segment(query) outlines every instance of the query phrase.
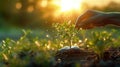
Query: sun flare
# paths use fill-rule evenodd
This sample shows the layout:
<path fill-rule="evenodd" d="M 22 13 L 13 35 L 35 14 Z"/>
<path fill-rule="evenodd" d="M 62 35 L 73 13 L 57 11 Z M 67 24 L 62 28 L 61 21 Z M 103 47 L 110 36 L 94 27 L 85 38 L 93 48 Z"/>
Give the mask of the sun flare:
<path fill-rule="evenodd" d="M 81 6 L 82 0 L 61 0 L 60 7 L 62 12 L 73 10 L 79 10 Z"/>
<path fill-rule="evenodd" d="M 52 0 L 52 2 L 50 2 L 54 5 L 52 6 L 57 6 L 56 9 L 53 14 L 54 17 L 58 17 L 62 15 L 62 16 L 67 15 L 71 15 L 73 12 L 78 13 L 82 12 L 84 10 L 83 7 L 83 2 L 84 4 L 83 0 Z"/>

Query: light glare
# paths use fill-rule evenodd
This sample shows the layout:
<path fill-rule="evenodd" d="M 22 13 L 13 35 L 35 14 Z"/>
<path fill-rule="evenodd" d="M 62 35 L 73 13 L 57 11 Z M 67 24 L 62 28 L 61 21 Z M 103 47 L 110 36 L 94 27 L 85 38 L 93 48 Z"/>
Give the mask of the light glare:
<path fill-rule="evenodd" d="M 82 1 L 83 0 L 61 0 L 61 5 L 60 3 L 61 11 L 64 12 L 65 11 L 76 10 L 80 9 L 80 5 Z"/>

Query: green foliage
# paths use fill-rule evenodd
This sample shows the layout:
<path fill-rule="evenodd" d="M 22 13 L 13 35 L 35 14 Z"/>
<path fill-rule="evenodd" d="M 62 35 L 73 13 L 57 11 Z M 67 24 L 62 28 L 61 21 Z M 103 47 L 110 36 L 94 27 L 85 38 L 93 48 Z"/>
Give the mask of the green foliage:
<path fill-rule="evenodd" d="M 31 33 L 33 32 L 29 30 L 23 30 L 24 35 L 17 40 L 13 40 L 9 38 L 8 38 L 5 40 L 3 40 L 0 46 L 0 66 L 3 67 L 7 66 L 12 67 L 22 67 L 37 66 L 48 67 L 52 66 L 55 62 L 55 61 L 54 57 L 56 52 L 61 48 L 65 46 L 79 46 L 80 48 L 84 48 L 85 51 L 87 47 L 87 50 L 93 51 L 98 54 L 102 60 L 103 52 L 111 47 L 119 47 L 120 45 L 119 43 L 120 39 L 119 33 L 120 35 L 119 29 L 110 29 L 110 27 L 97 28 L 89 30 L 81 30 L 83 29 L 78 30 L 74 28 L 74 24 L 72 24 L 69 22 L 64 22 L 66 23 L 59 24 L 57 23 L 53 25 L 54 29 L 53 31 L 53 29 L 49 31 L 51 34 L 46 33 L 43 35 L 41 36 L 46 36 L 46 38 L 44 38 L 32 37 Z"/>
<path fill-rule="evenodd" d="M 118 33 L 119 29 L 111 29 L 113 28 L 109 29 L 106 27 L 103 28 L 96 28 L 89 31 L 89 37 L 88 35 L 86 43 L 88 46 L 88 48 L 97 54 L 98 54 L 101 59 L 103 58 L 103 54 L 104 52 L 112 47 L 119 47 L 120 45 L 118 39 L 119 41 L 119 37 Z M 115 37 L 116 34 L 118 37 Z"/>
<path fill-rule="evenodd" d="M 73 47 L 75 43 L 78 42 L 79 38 L 77 35 L 79 34 L 79 31 L 75 29 L 75 25 L 70 23 L 72 22 L 70 21 L 68 22 L 66 22 L 61 24 L 57 23 L 53 25 L 56 31 L 56 41 L 57 41 L 61 44 L 65 44 L 64 45 L 66 44 L 67 47 L 69 44 L 70 48 L 72 45 Z M 60 41 L 58 41 L 58 40 L 59 40 Z"/>
<path fill-rule="evenodd" d="M 55 50 L 57 49 L 57 46 L 52 46 L 51 48 L 52 42 L 50 41 L 44 40 L 40 40 L 36 38 L 31 39 L 27 36 L 30 34 L 30 31 L 24 31 L 23 29 L 24 34 L 19 40 L 15 41 L 11 39 L 9 39 L 3 40 L 1 45 L 0 46 L 1 50 L 0 48 L 0 64 L 1 62 L 0 66 L 3 67 L 9 65 L 7 66 L 14 67 L 24 67 L 28 66 L 28 67 L 32 65 L 42 66 L 45 67 L 50 67 L 47 65 L 52 65 L 52 62 L 54 62 L 54 58 L 53 60 Z"/>
<path fill-rule="evenodd" d="M 95 54 L 96 52 L 101 58 L 103 54 L 103 53 L 107 48 L 108 50 L 110 46 L 111 47 L 113 44 L 112 45 L 113 41 L 111 35 L 111 33 L 109 33 L 106 31 L 101 31 L 103 32 L 99 31 L 94 31 L 92 32 L 91 33 L 91 37 L 92 38 L 88 39 L 88 44 L 91 49 L 94 50 Z"/>

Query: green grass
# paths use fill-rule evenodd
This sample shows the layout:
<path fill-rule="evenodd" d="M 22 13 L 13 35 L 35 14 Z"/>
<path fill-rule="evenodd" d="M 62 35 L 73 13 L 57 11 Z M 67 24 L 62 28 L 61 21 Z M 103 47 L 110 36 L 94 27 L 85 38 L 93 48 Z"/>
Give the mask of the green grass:
<path fill-rule="evenodd" d="M 28 67 L 32 66 L 32 67 L 36 66 L 41 67 L 39 66 L 45 67 L 49 67 L 54 65 L 55 63 L 55 59 L 54 57 L 56 52 L 60 49 L 65 46 L 79 46 L 79 47 L 84 49 L 85 50 L 89 50 L 93 51 L 99 55 L 101 58 L 103 53 L 103 52 L 110 47 L 116 47 L 120 46 L 119 39 L 120 41 L 120 29 L 118 28 L 110 27 L 96 28 L 88 30 L 81 30 L 83 29 L 78 30 L 74 28 L 74 24 L 67 23 L 59 24 L 55 23 L 57 24 L 53 24 L 53 28 L 55 29 L 49 31 L 50 34 L 44 32 L 42 35 L 37 33 L 38 36 L 44 36 L 46 37 L 42 38 L 36 36 L 33 36 L 32 33 L 36 34 L 32 31 L 28 30 L 23 30 L 23 34 L 25 35 L 21 36 L 18 40 L 15 40 L 8 38 L 4 40 L 2 40 L 2 42 L 0 46 L 0 66 L 3 67 L 9 66 L 10 67 Z"/>

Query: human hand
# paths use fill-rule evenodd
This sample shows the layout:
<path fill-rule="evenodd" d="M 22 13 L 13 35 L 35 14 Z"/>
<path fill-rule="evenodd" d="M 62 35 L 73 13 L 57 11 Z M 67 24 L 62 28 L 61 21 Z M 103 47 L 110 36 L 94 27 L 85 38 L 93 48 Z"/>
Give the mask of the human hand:
<path fill-rule="evenodd" d="M 79 28 L 88 29 L 100 26 L 103 26 L 108 24 L 109 23 L 105 21 L 109 21 L 108 18 L 112 16 L 108 16 L 110 15 L 103 12 L 100 12 L 92 10 L 89 10 L 87 11 L 80 16 L 77 20 L 76 22 L 76 26 L 75 27 L 79 29 Z"/>

